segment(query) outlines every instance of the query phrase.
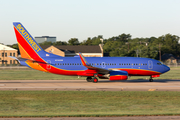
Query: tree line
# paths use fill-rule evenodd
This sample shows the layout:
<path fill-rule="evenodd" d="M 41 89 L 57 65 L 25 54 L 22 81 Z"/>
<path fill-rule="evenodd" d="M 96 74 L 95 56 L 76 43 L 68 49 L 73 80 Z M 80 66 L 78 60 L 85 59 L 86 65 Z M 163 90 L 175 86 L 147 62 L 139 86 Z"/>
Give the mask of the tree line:
<path fill-rule="evenodd" d="M 79 42 L 78 38 L 71 38 L 68 42 L 62 41 L 58 41 L 54 43 L 50 42 L 39 43 L 41 44 L 39 45 L 96 45 L 103 44 L 103 47 L 104 53 L 109 53 L 109 56 L 119 56 L 138 57 L 146 57 L 155 59 L 159 59 L 159 56 L 165 54 L 163 53 L 168 53 L 172 54 L 176 56 L 180 56 L 180 44 L 178 43 L 179 39 L 179 36 L 169 34 L 163 35 L 157 38 L 156 37 L 144 38 L 131 38 L 131 36 L 132 35 L 123 33 L 123 34 L 116 36 L 110 37 L 112 38 L 104 39 L 101 35 L 91 38 L 90 37 L 85 40 L 84 40 L 81 42 Z M 17 43 L 10 46 L 16 49 L 18 49 Z"/>

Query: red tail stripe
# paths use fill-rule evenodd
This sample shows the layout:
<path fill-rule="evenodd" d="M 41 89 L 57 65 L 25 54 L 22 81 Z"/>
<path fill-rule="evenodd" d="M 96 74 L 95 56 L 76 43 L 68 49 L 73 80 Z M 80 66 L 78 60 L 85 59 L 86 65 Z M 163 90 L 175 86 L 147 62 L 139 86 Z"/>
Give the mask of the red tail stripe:
<path fill-rule="evenodd" d="M 41 58 L 40 57 L 32 48 L 29 44 L 23 37 L 16 29 L 15 26 L 14 28 L 16 35 L 18 43 L 23 47 L 31 58 L 37 61 L 43 62 L 45 61 Z"/>

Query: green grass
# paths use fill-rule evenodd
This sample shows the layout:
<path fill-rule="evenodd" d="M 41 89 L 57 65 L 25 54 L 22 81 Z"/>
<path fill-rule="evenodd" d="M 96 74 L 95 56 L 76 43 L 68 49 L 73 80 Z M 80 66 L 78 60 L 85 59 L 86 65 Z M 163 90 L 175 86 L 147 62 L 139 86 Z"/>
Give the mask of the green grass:
<path fill-rule="evenodd" d="M 47 73 L 35 70 L 0 70 L 0 80 L 72 80 L 81 79 L 85 79 L 87 78 L 83 77 L 78 78 L 78 76 L 71 76 L 57 75 L 49 73 Z M 180 79 L 180 68 L 178 67 L 172 67 L 170 71 L 166 73 L 161 75 L 160 77 L 156 78 L 153 79 Z M 149 79 L 149 76 L 133 76 L 129 79 Z"/>
<path fill-rule="evenodd" d="M 58 75 L 44 72 L 36 70 L 0 70 L 0 80 L 70 80 L 81 79 L 86 79 L 83 77 L 78 78 L 78 76 L 70 76 Z"/>
<path fill-rule="evenodd" d="M 6 116 L 11 117 L 15 116 L 16 117 L 27 117 L 60 116 L 124 116 L 129 115 L 127 116 L 140 115 L 180 115 L 180 92 L 155 91 L 151 92 L 145 91 L 137 92 L 139 91 L 104 91 L 106 92 L 100 91 L 0 91 L 0 117 Z"/>

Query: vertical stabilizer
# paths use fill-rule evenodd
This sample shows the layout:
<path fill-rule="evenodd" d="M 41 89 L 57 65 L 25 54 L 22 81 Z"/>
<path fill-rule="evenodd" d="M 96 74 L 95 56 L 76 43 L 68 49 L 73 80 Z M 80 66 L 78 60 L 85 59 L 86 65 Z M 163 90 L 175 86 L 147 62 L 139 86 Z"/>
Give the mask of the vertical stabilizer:
<path fill-rule="evenodd" d="M 13 22 L 15 32 L 19 48 L 20 52 L 22 58 L 35 60 L 40 61 L 42 61 L 42 58 L 40 57 L 44 57 L 46 54 L 46 53 L 38 44 L 25 28 L 20 22 Z"/>

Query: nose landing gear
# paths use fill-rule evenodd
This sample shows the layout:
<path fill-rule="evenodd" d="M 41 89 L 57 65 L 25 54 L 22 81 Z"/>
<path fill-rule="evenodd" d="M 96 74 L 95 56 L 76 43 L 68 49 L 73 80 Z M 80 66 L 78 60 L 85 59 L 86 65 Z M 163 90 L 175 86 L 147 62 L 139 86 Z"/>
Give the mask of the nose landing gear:
<path fill-rule="evenodd" d="M 153 82 L 152 75 L 149 80 L 149 82 Z"/>

